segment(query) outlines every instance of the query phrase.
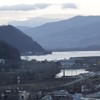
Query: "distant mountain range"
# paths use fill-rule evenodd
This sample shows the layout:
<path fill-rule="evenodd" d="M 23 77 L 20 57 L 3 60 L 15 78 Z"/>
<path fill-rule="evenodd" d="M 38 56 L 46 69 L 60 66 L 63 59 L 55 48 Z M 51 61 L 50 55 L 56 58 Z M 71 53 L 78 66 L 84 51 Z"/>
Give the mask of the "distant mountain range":
<path fill-rule="evenodd" d="M 12 21 L 7 24 L 10 24 L 14 26 L 23 26 L 34 27 L 42 25 L 49 22 L 52 22 L 57 21 L 62 19 L 53 18 L 55 19 L 52 18 L 52 19 L 40 17 L 35 17 L 27 20 L 19 21 Z"/>
<path fill-rule="evenodd" d="M 49 23 L 36 27 L 31 28 L 29 27 L 20 28 L 23 32 L 30 36 L 36 41 L 42 45 L 45 49 L 52 50 L 95 50 L 99 49 L 100 43 L 100 16 L 78 16 L 65 20 L 54 22 Z M 89 48 L 92 47 L 91 49 Z"/>
<path fill-rule="evenodd" d="M 34 40 L 30 37 L 26 35 L 18 29 L 10 25 L 6 26 L 0 26 L 0 40 L 18 49 L 22 55 L 31 54 L 42 54 L 46 53 L 46 49 L 45 51 L 36 41 L 32 41 Z"/>

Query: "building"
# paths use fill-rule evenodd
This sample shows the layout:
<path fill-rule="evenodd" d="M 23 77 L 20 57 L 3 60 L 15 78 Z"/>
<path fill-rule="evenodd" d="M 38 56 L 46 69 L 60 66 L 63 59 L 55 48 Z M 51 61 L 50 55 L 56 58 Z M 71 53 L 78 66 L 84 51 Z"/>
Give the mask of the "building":
<path fill-rule="evenodd" d="M 62 70 L 63 69 L 70 68 L 74 66 L 75 66 L 75 61 L 76 60 L 72 59 L 67 60 L 65 59 L 60 61 L 61 65 Z"/>
<path fill-rule="evenodd" d="M 61 91 L 53 91 L 54 96 L 67 96 L 68 95 L 68 91 L 64 90 L 59 90 Z"/>
<path fill-rule="evenodd" d="M 47 95 L 45 96 L 40 100 L 53 100 L 52 96 L 51 95 Z"/>
<path fill-rule="evenodd" d="M 29 93 L 25 91 L 20 91 L 19 94 L 19 100 L 27 100 L 29 96 Z"/>
<path fill-rule="evenodd" d="M 5 59 L 0 59 L 0 64 L 5 64 Z"/>
<path fill-rule="evenodd" d="M 73 100 L 81 100 L 82 94 L 77 94 L 77 92 L 74 96 L 73 94 Z"/>

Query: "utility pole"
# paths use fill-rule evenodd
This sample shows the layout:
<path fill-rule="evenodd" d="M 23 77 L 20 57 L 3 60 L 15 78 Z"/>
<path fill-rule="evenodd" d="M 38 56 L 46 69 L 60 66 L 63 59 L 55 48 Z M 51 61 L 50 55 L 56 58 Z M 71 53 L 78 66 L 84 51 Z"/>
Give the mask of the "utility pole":
<path fill-rule="evenodd" d="M 17 77 L 17 82 L 18 86 L 17 89 L 19 90 L 20 78 L 20 76 Z"/>

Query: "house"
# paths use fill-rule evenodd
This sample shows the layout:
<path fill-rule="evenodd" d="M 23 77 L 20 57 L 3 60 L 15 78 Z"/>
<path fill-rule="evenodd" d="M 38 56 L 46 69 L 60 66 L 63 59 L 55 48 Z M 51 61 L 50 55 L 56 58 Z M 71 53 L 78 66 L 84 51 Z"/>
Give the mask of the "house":
<path fill-rule="evenodd" d="M 81 100 L 82 94 L 75 93 L 75 95 L 73 95 L 73 100 Z"/>
<path fill-rule="evenodd" d="M 5 59 L 0 59 L 0 64 L 5 64 Z"/>
<path fill-rule="evenodd" d="M 29 93 L 25 91 L 20 91 L 19 96 L 19 100 L 27 100 L 29 96 Z"/>
<path fill-rule="evenodd" d="M 90 91 L 89 90 L 86 85 L 82 85 L 81 87 L 81 91 L 84 92 Z"/>
<path fill-rule="evenodd" d="M 86 65 L 83 60 L 83 58 L 79 57 L 81 58 L 77 57 L 72 57 L 70 58 L 67 60 L 68 59 L 60 60 L 62 70 L 63 69 L 75 67 L 76 68 L 84 67 L 84 64 L 86 67 Z"/>
<path fill-rule="evenodd" d="M 98 100 L 99 100 L 100 100 L 100 92 L 97 92 L 97 93 L 86 95 L 87 98 L 94 98 L 93 100 L 97 100 L 96 98 L 98 98 Z"/>
<path fill-rule="evenodd" d="M 53 91 L 54 96 L 64 96 L 64 97 L 68 95 L 68 91 L 64 90 L 59 90 L 61 91 Z"/>
<path fill-rule="evenodd" d="M 52 96 L 51 95 L 47 95 L 45 96 L 40 100 L 53 100 Z"/>
<path fill-rule="evenodd" d="M 75 65 L 75 61 L 76 60 L 72 59 L 67 60 L 65 59 L 60 61 L 61 65 L 61 68 L 64 69 L 72 67 Z"/>

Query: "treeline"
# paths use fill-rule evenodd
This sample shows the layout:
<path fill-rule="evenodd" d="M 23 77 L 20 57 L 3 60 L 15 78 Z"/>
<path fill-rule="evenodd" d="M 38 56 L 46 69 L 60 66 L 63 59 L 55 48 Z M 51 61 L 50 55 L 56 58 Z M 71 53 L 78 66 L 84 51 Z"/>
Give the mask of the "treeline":
<path fill-rule="evenodd" d="M 3 85 L 14 84 L 18 84 L 18 83 L 19 79 L 20 81 L 19 83 L 22 84 L 27 83 L 31 83 L 35 81 L 46 81 L 51 80 L 55 78 L 56 74 L 60 72 L 59 64 L 57 62 L 53 62 L 43 61 L 41 62 L 33 60 L 31 61 L 27 61 L 23 60 L 21 64 L 21 65 L 20 69 L 12 70 L 8 70 L 4 71 L 6 70 L 1 70 L 0 73 L 0 84 Z"/>
<path fill-rule="evenodd" d="M 47 80 L 54 79 L 57 73 L 61 72 L 60 71 L 59 63 L 51 61 L 52 62 L 46 61 L 42 61 L 42 62 L 34 60 L 30 61 L 26 60 L 21 60 L 20 57 L 20 52 L 14 47 L 1 41 L 0 42 L 0 85 L 15 84 L 16 84 L 18 83 L 18 79 L 16 78 L 20 77 L 20 83 L 32 82 L 34 81 Z"/>
<path fill-rule="evenodd" d="M 23 72 L 26 72 L 28 74 L 26 75 L 25 73 L 26 76 L 24 80 L 27 80 L 25 79 L 29 76 L 32 76 L 34 80 L 40 80 L 51 79 L 55 78 L 56 74 L 60 72 L 60 70 L 59 63 L 57 62 L 50 61 L 52 62 L 46 61 L 41 61 L 43 62 L 33 60 L 31 61 L 25 61 L 24 59 L 23 63 L 23 67 L 22 65 Z M 22 75 L 24 75 L 23 73 Z"/>

